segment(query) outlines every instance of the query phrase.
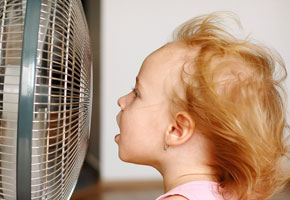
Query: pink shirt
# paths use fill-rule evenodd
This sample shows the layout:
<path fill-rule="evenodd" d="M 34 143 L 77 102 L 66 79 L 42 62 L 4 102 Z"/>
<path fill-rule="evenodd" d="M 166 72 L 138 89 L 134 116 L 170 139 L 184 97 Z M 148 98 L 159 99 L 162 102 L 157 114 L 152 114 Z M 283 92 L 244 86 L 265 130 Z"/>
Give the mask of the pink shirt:
<path fill-rule="evenodd" d="M 167 197 L 175 195 L 179 195 L 184 197 L 188 199 L 189 200 L 224 200 L 224 198 L 219 194 L 218 189 L 218 183 L 210 181 L 194 181 L 182 185 L 175 188 L 171 190 L 165 194 L 157 198 L 156 200 L 161 200 Z"/>

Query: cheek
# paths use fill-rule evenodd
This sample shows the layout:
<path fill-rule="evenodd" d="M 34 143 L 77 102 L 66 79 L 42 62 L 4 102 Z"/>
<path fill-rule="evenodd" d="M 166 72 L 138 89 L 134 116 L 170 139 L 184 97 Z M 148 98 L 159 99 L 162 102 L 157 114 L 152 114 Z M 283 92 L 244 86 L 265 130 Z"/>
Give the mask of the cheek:
<path fill-rule="evenodd" d="M 119 143 L 119 155 L 120 159 L 126 162 L 128 162 L 140 164 L 147 164 L 145 163 L 141 163 L 142 160 L 145 161 L 143 157 L 146 138 L 147 134 L 146 135 L 146 130 L 145 128 L 147 123 L 142 114 L 143 113 L 138 113 L 126 111 L 123 111 L 122 115 L 120 119 L 120 139 L 118 145 Z"/>
<path fill-rule="evenodd" d="M 155 160 L 157 155 L 158 155 L 157 151 L 163 151 L 162 146 L 163 148 L 164 140 L 163 133 L 165 133 L 166 127 L 166 115 L 160 109 L 159 111 L 146 109 L 147 110 L 137 109 L 129 109 L 122 112 L 120 119 L 120 128 L 121 134 L 119 142 L 119 155 L 120 159 L 126 162 L 130 162 L 140 164 L 149 164 Z"/>
<path fill-rule="evenodd" d="M 121 137 L 122 142 L 128 146 L 126 147 L 139 145 L 144 146 L 148 145 L 149 146 L 157 140 L 160 141 L 167 128 L 166 117 L 159 112 L 153 112 L 149 110 L 137 110 L 132 111 L 128 110 L 129 111 L 123 111 L 120 121 L 120 125 Z"/>
<path fill-rule="evenodd" d="M 135 136 L 143 130 L 147 123 L 145 119 L 144 114 L 140 112 L 139 113 L 135 112 L 131 112 L 130 110 L 126 111 L 123 111 L 120 121 L 121 136 L 125 137 L 126 136 L 131 137 L 126 139 L 129 139 Z"/>

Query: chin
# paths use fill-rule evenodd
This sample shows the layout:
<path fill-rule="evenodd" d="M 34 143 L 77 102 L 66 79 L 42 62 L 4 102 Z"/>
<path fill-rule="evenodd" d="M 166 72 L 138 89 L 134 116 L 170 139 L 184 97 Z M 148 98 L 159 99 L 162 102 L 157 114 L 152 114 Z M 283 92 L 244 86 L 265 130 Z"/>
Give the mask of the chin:
<path fill-rule="evenodd" d="M 132 156 L 130 156 L 119 151 L 119 156 L 120 160 L 122 160 L 124 162 L 137 164 L 138 163 L 134 162 L 134 158 L 133 160 Z"/>
<path fill-rule="evenodd" d="M 123 162 L 135 164 L 140 165 L 152 166 L 152 167 L 154 166 L 153 162 L 150 162 L 147 158 L 134 156 L 135 157 L 131 156 L 128 155 L 124 154 L 123 154 L 120 152 L 119 151 L 119 156 L 120 160 L 124 161 Z"/>

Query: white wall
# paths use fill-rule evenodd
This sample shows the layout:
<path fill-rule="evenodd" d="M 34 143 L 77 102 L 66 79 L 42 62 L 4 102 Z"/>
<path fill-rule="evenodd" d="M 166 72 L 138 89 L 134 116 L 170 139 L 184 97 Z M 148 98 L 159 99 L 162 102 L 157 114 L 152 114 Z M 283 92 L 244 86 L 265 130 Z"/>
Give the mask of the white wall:
<path fill-rule="evenodd" d="M 178 25 L 191 18 L 201 14 L 219 10 L 228 10 L 233 11 L 238 14 L 244 27 L 245 33 L 251 33 L 254 38 L 278 50 L 284 59 L 289 70 L 290 68 L 290 0 L 177 0 L 102 0 L 101 12 L 101 105 L 101 177 L 104 181 L 160 179 L 160 175 L 155 170 L 148 167 L 124 163 L 118 159 L 117 145 L 114 142 L 114 137 L 119 131 L 115 118 L 119 110 L 117 103 L 118 98 L 129 91 L 134 85 L 136 76 L 144 58 L 151 52 L 170 40 L 172 32 Z"/>

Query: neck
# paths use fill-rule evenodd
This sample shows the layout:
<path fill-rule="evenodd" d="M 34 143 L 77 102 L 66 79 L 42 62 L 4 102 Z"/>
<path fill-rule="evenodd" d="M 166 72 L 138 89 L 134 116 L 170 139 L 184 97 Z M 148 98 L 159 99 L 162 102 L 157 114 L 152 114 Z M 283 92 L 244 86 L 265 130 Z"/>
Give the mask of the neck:
<path fill-rule="evenodd" d="M 210 146 L 207 141 L 202 135 L 197 132 L 196 131 L 192 137 L 189 140 L 182 144 L 169 147 L 168 151 L 163 151 L 158 163 L 155 166 L 163 176 L 164 187 L 165 193 L 172 189 L 178 186 L 189 182 L 196 181 L 216 181 L 215 170 L 208 165 L 212 162 L 211 155 Z"/>
<path fill-rule="evenodd" d="M 167 169 L 166 171 L 162 173 L 163 179 L 164 189 L 165 193 L 176 187 L 189 182 L 196 181 L 216 181 L 213 171 L 208 167 L 201 167 L 199 168 L 195 168 L 195 170 L 187 171 L 188 170 L 175 169 L 171 170 Z"/>

